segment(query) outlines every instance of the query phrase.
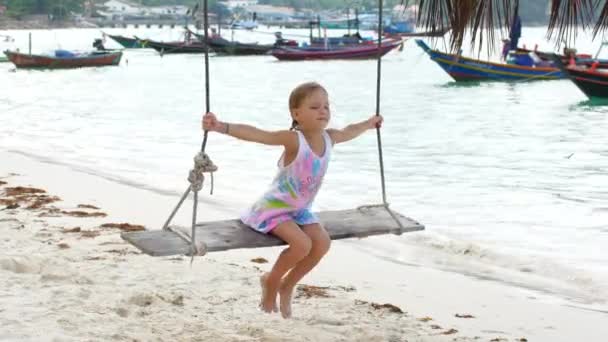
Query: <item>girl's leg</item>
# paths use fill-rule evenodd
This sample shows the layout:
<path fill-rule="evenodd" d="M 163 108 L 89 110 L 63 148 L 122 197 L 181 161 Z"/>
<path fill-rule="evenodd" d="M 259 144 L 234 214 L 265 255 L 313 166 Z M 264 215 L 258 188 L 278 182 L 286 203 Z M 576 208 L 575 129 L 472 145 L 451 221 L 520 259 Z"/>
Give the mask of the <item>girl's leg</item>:
<path fill-rule="evenodd" d="M 319 224 L 302 225 L 302 230 L 309 238 L 312 243 L 312 246 L 308 255 L 300 261 L 297 264 L 284 278 L 280 286 L 280 310 L 284 318 L 291 317 L 291 298 L 296 284 L 308 273 L 315 267 L 330 248 L 331 240 L 325 229 Z"/>
<path fill-rule="evenodd" d="M 301 260 L 307 256 L 310 252 L 312 243 L 308 235 L 297 225 L 292 221 L 287 221 L 280 224 L 271 231 L 272 234 L 278 237 L 287 243 L 289 247 L 282 251 L 270 272 L 263 275 L 261 279 L 262 287 L 262 297 L 261 308 L 267 312 L 276 311 L 276 298 L 283 276 Z"/>

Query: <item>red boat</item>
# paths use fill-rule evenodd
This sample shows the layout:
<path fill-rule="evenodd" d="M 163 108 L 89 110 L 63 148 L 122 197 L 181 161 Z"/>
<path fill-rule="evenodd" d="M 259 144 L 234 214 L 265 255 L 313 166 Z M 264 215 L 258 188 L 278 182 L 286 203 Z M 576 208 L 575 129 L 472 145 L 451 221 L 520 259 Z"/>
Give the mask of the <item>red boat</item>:
<path fill-rule="evenodd" d="M 6 50 L 4 53 L 13 64 L 18 68 L 38 68 L 47 69 L 72 68 L 106 66 L 111 66 L 119 64 L 122 56 L 122 52 L 96 52 L 77 54 L 60 50 L 56 51 L 55 56 L 36 55 L 25 54 Z"/>
<path fill-rule="evenodd" d="M 329 49 L 319 48 L 303 48 L 279 47 L 272 50 L 271 54 L 279 60 L 289 60 L 293 61 L 300 60 L 318 60 L 341 59 L 370 59 L 378 57 L 378 46 L 375 44 L 340 47 L 330 47 Z M 402 40 L 389 40 L 382 43 L 380 50 L 380 55 L 382 56 L 402 44 Z"/>
<path fill-rule="evenodd" d="M 578 88 L 590 99 L 598 98 L 601 99 L 608 99 L 608 70 L 602 68 L 600 63 L 598 60 L 589 67 L 582 65 L 567 65 L 562 62 L 560 58 L 556 56 L 554 59 L 557 65 Z"/>

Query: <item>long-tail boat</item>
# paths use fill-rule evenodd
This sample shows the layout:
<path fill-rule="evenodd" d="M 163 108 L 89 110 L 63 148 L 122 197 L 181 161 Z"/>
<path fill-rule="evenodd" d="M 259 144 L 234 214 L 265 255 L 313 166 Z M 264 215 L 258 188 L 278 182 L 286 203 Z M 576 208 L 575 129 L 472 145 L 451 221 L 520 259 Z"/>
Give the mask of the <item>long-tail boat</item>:
<path fill-rule="evenodd" d="M 205 49 L 205 43 L 196 40 L 173 42 L 162 42 L 145 39 L 140 39 L 147 46 L 152 48 L 161 54 L 161 55 L 166 54 L 191 53 L 204 53 Z"/>
<path fill-rule="evenodd" d="M 4 53 L 11 62 L 18 68 L 62 69 L 69 68 L 112 66 L 119 65 L 122 56 L 122 52 L 97 52 L 77 53 L 61 50 L 57 50 L 54 55 L 31 55 L 7 50 Z"/>
<path fill-rule="evenodd" d="M 103 33 L 104 36 L 108 36 L 109 37 L 125 48 L 136 49 L 143 48 L 147 48 L 146 43 L 146 41 L 143 41 L 136 38 L 132 38 L 119 35 L 112 35 L 105 33 Z"/>
<path fill-rule="evenodd" d="M 270 52 L 274 57 L 280 60 L 289 60 L 293 61 L 302 60 L 319 60 L 342 59 L 369 59 L 378 57 L 379 49 L 382 56 L 404 43 L 400 40 L 389 40 L 382 43 L 380 48 L 374 44 L 370 44 L 353 46 L 320 48 L 304 48 L 282 47 L 277 47 Z"/>
<path fill-rule="evenodd" d="M 573 64 L 568 65 L 562 62 L 561 58 L 555 55 L 554 59 L 557 65 L 566 75 L 588 98 L 593 99 L 593 98 L 608 99 L 608 69 L 602 68 L 598 61 L 590 66 Z"/>
<path fill-rule="evenodd" d="M 431 49 L 424 41 L 417 39 L 416 42 L 430 57 L 435 62 L 456 81 L 485 81 L 489 80 L 502 81 L 529 80 L 551 80 L 564 78 L 565 74 L 551 62 L 545 61 L 538 65 L 534 66 L 528 66 L 504 63 L 497 63 L 464 57 L 459 55 L 446 53 Z"/>

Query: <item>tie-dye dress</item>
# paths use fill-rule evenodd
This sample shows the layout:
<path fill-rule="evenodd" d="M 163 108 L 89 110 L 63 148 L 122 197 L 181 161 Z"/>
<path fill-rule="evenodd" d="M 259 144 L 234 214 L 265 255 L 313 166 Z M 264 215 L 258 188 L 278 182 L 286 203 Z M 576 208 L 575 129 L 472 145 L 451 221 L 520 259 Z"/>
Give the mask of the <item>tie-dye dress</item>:
<path fill-rule="evenodd" d="M 325 148 L 323 155 L 319 156 L 313 152 L 304 136 L 300 131 L 296 131 L 298 138 L 298 150 L 296 158 L 288 165 L 284 166 L 284 155 L 279 161 L 279 171 L 272 183 L 271 187 L 260 200 L 259 200 L 245 213 L 241 217 L 242 222 L 259 232 L 268 233 L 281 223 L 291 220 L 300 226 L 319 222 L 318 217 L 311 212 L 312 203 L 321 185 L 328 166 L 332 150 L 333 143 L 327 132 L 323 133 Z"/>

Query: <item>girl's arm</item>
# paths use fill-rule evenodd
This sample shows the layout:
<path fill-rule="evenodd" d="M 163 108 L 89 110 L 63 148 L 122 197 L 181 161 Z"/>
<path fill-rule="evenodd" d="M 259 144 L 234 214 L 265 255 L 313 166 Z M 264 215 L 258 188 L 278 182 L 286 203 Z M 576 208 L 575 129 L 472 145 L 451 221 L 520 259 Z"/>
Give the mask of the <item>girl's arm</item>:
<path fill-rule="evenodd" d="M 366 131 L 381 126 L 383 120 L 382 116 L 375 115 L 370 118 L 364 121 L 357 123 L 351 124 L 340 130 L 338 129 L 328 129 L 327 131 L 331 138 L 334 142 L 336 144 L 349 141 L 359 136 Z"/>
<path fill-rule="evenodd" d="M 202 127 L 204 130 L 213 131 L 231 136 L 243 140 L 269 145 L 282 145 L 286 147 L 291 147 L 296 144 L 297 139 L 295 137 L 295 133 L 287 130 L 273 131 L 265 131 L 249 125 L 223 122 L 219 121 L 213 113 L 208 113 L 203 116 Z"/>

